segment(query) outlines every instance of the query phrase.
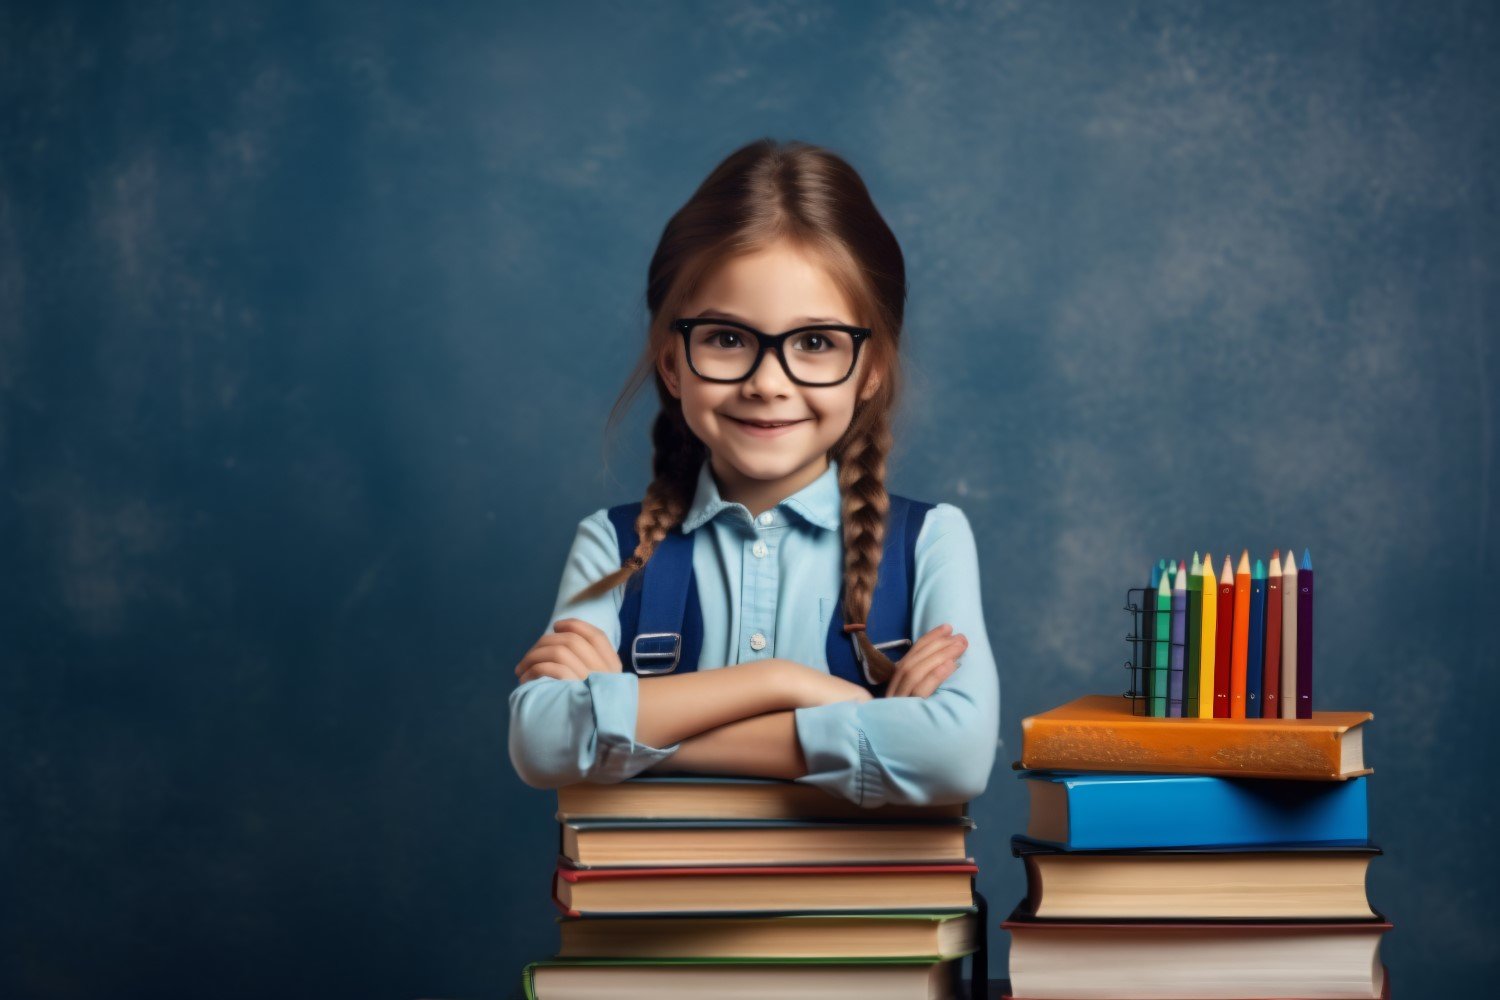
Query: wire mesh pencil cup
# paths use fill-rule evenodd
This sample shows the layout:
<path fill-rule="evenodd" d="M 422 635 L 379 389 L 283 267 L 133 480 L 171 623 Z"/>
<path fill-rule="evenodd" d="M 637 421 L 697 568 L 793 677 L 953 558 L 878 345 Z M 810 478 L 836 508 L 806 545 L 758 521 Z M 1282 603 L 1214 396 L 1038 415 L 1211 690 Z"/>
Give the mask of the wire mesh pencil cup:
<path fill-rule="evenodd" d="M 1198 717 L 1201 693 L 1186 664 L 1186 641 L 1173 641 L 1171 634 L 1156 635 L 1154 627 L 1147 629 L 1147 622 L 1153 615 L 1170 622 L 1171 614 L 1152 607 L 1156 592 L 1148 588 L 1129 588 L 1124 609 L 1132 616 L 1131 630 L 1124 639 L 1131 645 L 1131 657 L 1123 664 L 1129 673 L 1129 689 L 1124 694 L 1130 701 L 1133 715 L 1157 717 Z"/>

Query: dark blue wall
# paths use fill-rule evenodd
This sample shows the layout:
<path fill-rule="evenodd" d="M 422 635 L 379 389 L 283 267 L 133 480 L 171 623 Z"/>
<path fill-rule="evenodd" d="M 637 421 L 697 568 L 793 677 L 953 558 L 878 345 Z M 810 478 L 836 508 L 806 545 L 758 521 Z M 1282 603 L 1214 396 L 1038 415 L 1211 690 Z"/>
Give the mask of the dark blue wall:
<path fill-rule="evenodd" d="M 554 796 L 521 785 L 504 752 L 513 663 L 543 629 L 576 520 L 603 504 L 638 497 L 647 477 L 643 405 L 601 463 L 603 421 L 642 334 L 644 269 L 665 220 L 723 154 L 761 134 L 830 144 L 860 168 L 908 254 L 910 382 L 892 488 L 965 507 L 981 544 L 991 637 L 1002 656 L 1005 748 L 975 813 L 982 888 L 1001 909 L 1021 894 L 1021 871 L 1004 846 L 1024 812 L 1011 774 L 1021 716 L 1122 683 L 1123 591 L 1156 556 L 1309 546 L 1318 567 L 1321 707 L 1372 710 L 1374 900 L 1397 924 L 1384 949 L 1399 993 L 1450 996 L 1496 975 L 1492 778 L 1500 589 L 1496 584 L 1497 14 L 1485 3 L 798 4 L 455 5 L 7 4 L 0 18 L 0 733 L 4 754 L 0 995 L 41 997 L 302 995 L 504 997 L 524 963 L 557 947 L 546 877 L 555 845 Z"/>

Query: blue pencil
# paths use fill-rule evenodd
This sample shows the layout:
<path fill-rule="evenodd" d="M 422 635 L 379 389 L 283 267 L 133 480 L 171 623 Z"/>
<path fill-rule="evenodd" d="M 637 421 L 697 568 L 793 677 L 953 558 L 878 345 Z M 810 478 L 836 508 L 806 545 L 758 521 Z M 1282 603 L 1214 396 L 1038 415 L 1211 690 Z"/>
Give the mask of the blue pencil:
<path fill-rule="evenodd" d="M 1257 559 L 1252 570 L 1247 662 L 1245 718 L 1261 718 L 1263 670 L 1267 577 L 1266 569 L 1262 561 Z"/>
<path fill-rule="evenodd" d="M 1188 599 L 1186 587 L 1186 567 L 1179 562 L 1173 584 L 1171 611 L 1171 629 L 1172 643 L 1170 664 L 1168 717 L 1181 718 L 1183 713 L 1183 692 Z"/>

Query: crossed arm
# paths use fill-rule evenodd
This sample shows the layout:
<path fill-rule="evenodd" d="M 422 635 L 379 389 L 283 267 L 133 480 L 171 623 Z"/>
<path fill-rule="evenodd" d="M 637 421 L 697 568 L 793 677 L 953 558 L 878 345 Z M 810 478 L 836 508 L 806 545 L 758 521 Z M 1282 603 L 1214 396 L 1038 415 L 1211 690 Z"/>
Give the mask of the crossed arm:
<path fill-rule="evenodd" d="M 672 756 L 656 762 L 649 769 L 749 775 L 793 780 L 809 773 L 795 727 L 795 709 L 846 701 L 870 701 L 868 690 L 817 669 L 785 659 L 772 659 L 677 675 L 640 678 L 636 722 L 636 740 L 654 746 L 681 745 Z M 620 672 L 623 666 L 608 637 L 597 627 L 576 617 L 556 621 L 553 632 L 541 638 L 515 668 L 521 684 L 545 675 L 562 680 L 583 680 L 592 672 Z M 897 664 L 898 670 L 888 690 L 888 697 L 928 697 L 953 671 L 968 640 L 944 624 L 922 636 Z"/>

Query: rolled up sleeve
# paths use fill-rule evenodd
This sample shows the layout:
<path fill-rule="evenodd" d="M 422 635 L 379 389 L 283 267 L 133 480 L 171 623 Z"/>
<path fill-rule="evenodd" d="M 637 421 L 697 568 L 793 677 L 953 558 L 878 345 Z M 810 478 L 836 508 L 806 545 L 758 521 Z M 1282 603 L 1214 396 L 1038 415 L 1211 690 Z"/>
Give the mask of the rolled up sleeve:
<path fill-rule="evenodd" d="M 555 788 L 578 782 L 615 783 L 631 777 L 676 752 L 680 744 L 658 749 L 635 741 L 638 697 L 638 676 L 630 672 L 591 672 L 586 680 L 562 680 L 545 676 L 517 686 L 510 694 L 508 744 L 512 764 L 524 783 L 536 788 Z M 604 508 L 581 520 L 569 554 L 547 631 L 561 618 L 579 618 L 601 629 L 616 648 L 620 638 L 618 611 L 622 596 L 622 587 L 586 601 L 571 602 L 571 595 L 619 567 L 616 534 Z"/>
<path fill-rule="evenodd" d="M 846 702 L 795 710 L 796 729 L 810 773 L 798 779 L 870 809 L 886 804 L 935 805 L 971 801 L 985 791 L 999 744 L 999 675 L 983 618 L 977 549 L 971 527 L 961 509 L 949 504 L 937 504 L 927 515 L 916 546 L 912 639 L 945 622 L 969 640 L 958 667 L 929 698 L 878 698 L 864 703 Z"/>

